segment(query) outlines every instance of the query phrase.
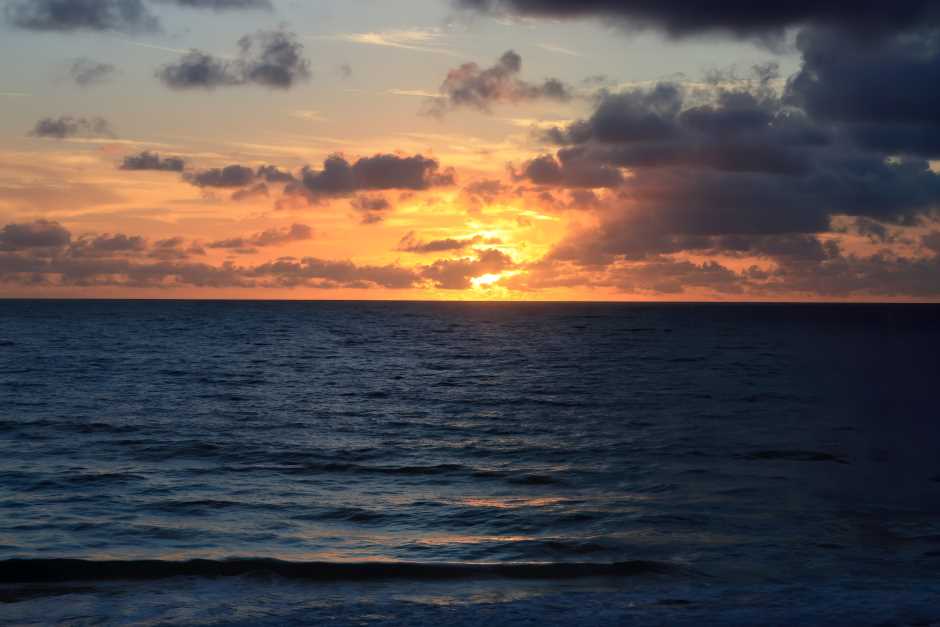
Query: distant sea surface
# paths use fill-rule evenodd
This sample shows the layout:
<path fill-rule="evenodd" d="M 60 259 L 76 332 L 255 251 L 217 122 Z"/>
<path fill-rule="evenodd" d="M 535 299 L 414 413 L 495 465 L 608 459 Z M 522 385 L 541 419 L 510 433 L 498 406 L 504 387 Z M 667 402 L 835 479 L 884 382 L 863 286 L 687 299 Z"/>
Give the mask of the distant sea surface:
<path fill-rule="evenodd" d="M 940 309 L 929 305 L 796 305 L 69 301 L 0 301 L 0 622 L 91 624 L 573 624 L 927 624 L 940 622 Z"/>

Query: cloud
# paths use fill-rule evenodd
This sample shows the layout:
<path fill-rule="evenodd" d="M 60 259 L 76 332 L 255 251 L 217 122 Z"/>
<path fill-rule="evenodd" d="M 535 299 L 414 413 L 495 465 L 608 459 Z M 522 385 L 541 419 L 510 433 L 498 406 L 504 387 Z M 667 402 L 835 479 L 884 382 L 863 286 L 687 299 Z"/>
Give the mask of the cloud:
<path fill-rule="evenodd" d="M 455 55 L 453 51 L 436 45 L 436 42 L 442 38 L 442 33 L 433 29 L 414 29 L 410 30 L 391 30 L 379 32 L 352 33 L 337 35 L 336 38 L 353 43 L 401 49 L 422 52 L 428 52 L 449 55 Z"/>
<path fill-rule="evenodd" d="M 104 234 L 100 235 L 90 235 L 82 236 L 73 242 L 68 254 L 73 257 L 110 257 L 125 254 L 144 252 L 147 248 L 147 242 L 142 236 L 128 236 L 124 234 Z"/>
<path fill-rule="evenodd" d="M 618 169 L 609 165 L 588 159 L 579 159 L 577 153 L 559 152 L 560 160 L 551 155 L 543 155 L 525 163 L 521 172 L 516 174 L 517 180 L 527 180 L 539 186 L 557 186 L 571 188 L 592 188 L 615 187 L 623 183 L 624 178 Z"/>
<path fill-rule="evenodd" d="M 172 289 L 184 286 L 214 288 L 234 287 L 247 288 L 373 288 L 404 289 L 417 286 L 422 280 L 416 271 L 394 265 L 376 266 L 355 264 L 349 261 L 331 261 L 309 257 L 301 259 L 283 258 L 253 266 L 240 266 L 227 262 L 217 265 L 190 261 L 192 257 L 205 255 L 205 250 L 183 237 L 168 238 L 149 244 L 141 237 L 122 234 L 84 235 L 74 240 L 67 229 L 54 222 L 38 221 L 33 223 L 9 224 L 0 229 L 0 283 L 7 284 L 86 287 L 111 286 Z M 272 246 L 312 238 L 312 230 L 306 225 L 296 224 L 284 229 L 271 229 L 243 238 L 248 245 L 258 247 Z M 227 248 L 235 242 L 221 242 L 219 247 Z"/>
<path fill-rule="evenodd" d="M 8 224 L 0 230 L 0 251 L 20 251 L 41 248 L 61 248 L 69 245 L 71 238 L 70 232 L 58 223 L 44 220 L 40 220 L 32 223 Z"/>
<path fill-rule="evenodd" d="M 206 244 L 209 249 L 224 249 L 231 250 L 240 254 L 254 254 L 260 248 L 283 245 L 289 243 L 313 239 L 313 229 L 307 225 L 295 224 L 291 226 L 279 229 L 269 229 L 253 235 L 216 241 Z"/>
<path fill-rule="evenodd" d="M 920 24 L 937 23 L 939 9 L 933 0 L 899 0 L 887 8 L 878 0 L 846 0 L 831 2 L 813 2 L 808 0 L 768 3 L 728 2 L 713 4 L 694 4 L 681 0 L 453 0 L 455 5 L 466 10 L 493 13 L 509 13 L 523 16 L 561 19 L 572 18 L 597 18 L 609 23 L 618 23 L 633 29 L 656 29 L 675 37 L 721 33 L 738 37 L 779 38 L 786 28 L 809 25 L 837 27 L 859 35 L 873 36 Z"/>
<path fill-rule="evenodd" d="M 936 255 L 940 256 L 940 231 L 934 230 L 922 237 L 922 244 Z"/>
<path fill-rule="evenodd" d="M 506 254 L 498 250 L 491 249 L 478 251 L 476 258 L 467 258 L 439 260 L 421 270 L 421 276 L 430 281 L 436 288 L 451 290 L 468 289 L 472 287 L 472 279 L 488 274 L 497 274 L 515 267 L 513 260 Z"/>
<path fill-rule="evenodd" d="M 255 181 L 255 170 L 249 167 L 234 164 L 220 168 L 216 168 L 205 170 L 195 173 L 189 173 L 185 175 L 186 180 L 192 184 L 199 187 L 232 188 L 244 187 Z"/>
<path fill-rule="evenodd" d="M 151 171 L 182 172 L 185 167 L 185 161 L 179 157 L 161 157 L 159 153 L 144 151 L 138 154 L 130 155 L 125 157 L 122 163 L 119 167 L 123 170 L 136 171 Z"/>
<path fill-rule="evenodd" d="M 862 46 L 837 31 L 815 29 L 802 32 L 798 38 L 798 47 L 803 55 L 803 66 L 788 82 L 786 96 L 787 103 L 800 107 L 814 118 L 838 125 L 840 130 L 862 146 L 888 153 L 940 157 L 940 49 L 935 31 L 919 31 L 890 37 Z"/>
<path fill-rule="evenodd" d="M 188 172 L 183 175 L 184 180 L 197 187 L 228 189 L 238 188 L 232 193 L 231 199 L 235 201 L 242 201 L 270 195 L 270 184 L 285 184 L 289 188 L 296 187 L 297 181 L 293 174 L 288 171 L 282 170 L 273 165 L 263 165 L 255 169 L 237 163 L 219 168 L 213 168 L 195 172 Z"/>
<path fill-rule="evenodd" d="M 232 193 L 231 200 L 238 202 L 263 197 L 269 197 L 269 186 L 265 183 L 261 182 L 246 188 L 238 190 Z"/>
<path fill-rule="evenodd" d="M 185 238 L 177 236 L 177 237 L 168 238 L 154 242 L 146 255 L 151 258 L 163 260 L 186 260 L 193 256 L 200 256 L 205 255 L 205 250 L 199 245 L 193 242 L 188 242 Z"/>
<path fill-rule="evenodd" d="M 38 121 L 30 133 L 31 136 L 45 138 L 66 139 L 72 137 L 114 137 L 114 134 L 106 120 L 100 117 L 89 118 L 68 116 L 61 116 L 57 118 L 44 118 Z"/>
<path fill-rule="evenodd" d="M 814 233 L 828 230 L 833 215 L 861 216 L 894 224 L 912 224 L 922 217 L 934 215 L 940 205 L 940 179 L 921 158 L 898 159 L 857 146 L 829 124 L 804 111 L 792 108 L 767 86 L 775 73 L 765 67 L 754 82 L 740 87 L 716 87 L 703 104 L 677 85 L 667 84 L 601 96 L 591 117 L 547 132 L 547 138 L 565 146 L 554 156 L 543 156 L 528 162 L 517 176 L 537 184 L 574 188 L 591 186 L 575 173 L 593 175 L 626 167 L 632 173 L 618 184 L 613 176 L 609 184 L 621 190 L 621 209 L 606 213 L 594 239 L 580 247 L 592 258 L 601 251 L 629 256 L 676 252 L 692 244 L 685 236 L 774 233 Z M 587 177 L 588 183 L 604 182 Z"/>
<path fill-rule="evenodd" d="M 427 241 L 419 240 L 413 231 L 405 235 L 400 241 L 396 250 L 418 254 L 428 254 L 446 252 L 462 251 L 472 246 L 479 244 L 497 245 L 502 242 L 496 238 L 485 238 L 481 236 L 475 236 L 467 238 L 450 238 Z"/>
<path fill-rule="evenodd" d="M 156 16 L 152 14 L 142 0 L 13 0 L 5 6 L 4 14 L 10 24 L 23 29 L 38 31 L 114 31 L 127 33 L 154 32 L 160 30 L 160 23 Z"/>
<path fill-rule="evenodd" d="M 362 214 L 361 223 L 365 225 L 378 224 L 384 220 L 384 214 L 392 209 L 391 203 L 383 196 L 375 196 L 361 195 L 351 200 L 350 205 L 354 210 Z"/>
<path fill-rule="evenodd" d="M 273 165 L 265 165 L 259 167 L 256 173 L 257 177 L 269 183 L 288 183 L 296 180 L 293 174 L 288 171 L 284 171 Z"/>
<path fill-rule="evenodd" d="M 411 190 L 425 190 L 433 187 L 454 185 L 454 173 L 450 169 L 441 171 L 437 160 L 418 155 L 407 157 L 390 154 L 379 154 L 352 162 L 337 154 L 326 159 L 321 170 L 305 167 L 301 175 L 299 185 L 287 187 L 290 192 L 307 194 L 312 201 L 325 196 L 344 196 L 363 191 L 374 191 L 398 189 Z"/>
<path fill-rule="evenodd" d="M 273 10 L 273 6 L 269 0 L 162 0 L 163 3 L 175 5 L 181 7 L 199 9 L 208 9 L 216 11 L 256 9 L 265 10 Z"/>
<path fill-rule="evenodd" d="M 467 63 L 449 72 L 440 88 L 441 98 L 430 99 L 427 103 L 427 113 L 440 115 L 451 109 L 466 107 L 489 113 L 492 105 L 499 103 L 517 103 L 544 99 L 564 102 L 572 98 L 572 94 L 568 86 L 557 79 L 550 78 L 539 84 L 530 83 L 518 78 L 522 65 L 522 59 L 518 54 L 511 50 L 504 53 L 495 65 L 485 69 L 474 63 Z"/>
<path fill-rule="evenodd" d="M 72 62 L 68 71 L 70 77 L 79 87 L 87 87 L 105 82 L 116 72 L 115 66 L 111 64 L 98 62 L 85 58 L 79 58 Z"/>
<path fill-rule="evenodd" d="M 378 286 L 390 289 L 403 289 L 415 287 L 419 280 L 418 275 L 412 270 L 395 265 L 375 266 L 360 266 L 348 261 L 332 261 L 309 257 L 301 259 L 285 258 L 257 266 L 249 272 L 251 276 L 271 277 L 274 282 L 273 286 L 283 287 L 348 288 L 366 288 Z"/>
<path fill-rule="evenodd" d="M 179 61 L 165 65 L 156 72 L 156 76 L 168 87 L 179 90 L 196 89 L 212 89 L 220 87 L 247 85 L 258 85 L 274 89 L 287 89 L 310 78 L 310 64 L 303 56 L 303 46 L 294 33 L 282 30 L 270 31 L 261 31 L 243 37 L 238 41 L 239 52 L 236 60 L 222 59 L 198 50 L 190 50 Z"/>

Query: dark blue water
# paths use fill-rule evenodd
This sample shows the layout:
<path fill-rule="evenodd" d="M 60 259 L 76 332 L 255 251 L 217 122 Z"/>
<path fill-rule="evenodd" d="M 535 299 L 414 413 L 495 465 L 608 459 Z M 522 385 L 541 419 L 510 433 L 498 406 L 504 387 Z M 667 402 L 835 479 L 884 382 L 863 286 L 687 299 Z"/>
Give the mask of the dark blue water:
<path fill-rule="evenodd" d="M 161 622 L 243 624 L 325 621 L 354 624 L 506 622 L 686 624 L 834 622 L 911 624 L 940 619 L 940 446 L 940 306 L 103 302 L 0 301 L 0 561 L 0 619 L 9 622 Z M 116 562 L 104 572 L 65 558 Z M 247 558 L 231 573 L 229 558 Z"/>

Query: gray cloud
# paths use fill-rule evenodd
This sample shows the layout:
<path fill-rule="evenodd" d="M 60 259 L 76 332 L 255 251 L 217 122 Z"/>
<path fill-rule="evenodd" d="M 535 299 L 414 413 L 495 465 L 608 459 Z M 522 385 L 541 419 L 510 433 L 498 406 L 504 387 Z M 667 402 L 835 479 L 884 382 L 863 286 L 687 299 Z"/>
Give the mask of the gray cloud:
<path fill-rule="evenodd" d="M 354 198 L 350 201 L 350 207 L 361 214 L 361 224 L 366 225 L 378 224 L 383 221 L 385 217 L 385 213 L 392 209 L 391 203 L 383 196 L 375 196 L 361 195 Z"/>
<path fill-rule="evenodd" d="M 262 179 L 266 182 L 271 183 L 288 183 L 296 180 L 292 173 L 281 170 L 277 167 L 272 165 L 265 165 L 259 167 L 256 173 L 257 177 Z"/>
<path fill-rule="evenodd" d="M 938 22 L 938 6 L 931 0 L 901 0 L 888 6 L 878 0 L 846 0 L 823 2 L 804 0 L 771 3 L 727 2 L 714 4 L 690 3 L 683 0 L 453 0 L 455 5 L 466 10 L 549 18 L 567 18 L 592 17 L 638 29 L 650 28 L 660 30 L 674 37 L 713 33 L 724 33 L 739 37 L 778 38 L 787 27 L 812 25 L 837 27 L 858 35 L 873 36 L 921 24 Z"/>
<path fill-rule="evenodd" d="M 418 239 L 413 231 L 405 235 L 400 241 L 396 250 L 418 254 L 426 254 L 461 251 L 478 244 L 497 245 L 502 242 L 496 238 L 486 238 L 479 236 L 458 239 L 454 238 L 449 238 L 427 241 Z"/>
<path fill-rule="evenodd" d="M 193 242 L 189 242 L 184 238 L 178 236 L 156 241 L 150 247 L 147 256 L 151 258 L 163 260 L 186 260 L 193 256 L 198 256 L 205 255 L 204 248 Z"/>
<path fill-rule="evenodd" d="M 140 153 L 126 156 L 119 167 L 123 170 L 136 171 L 153 171 L 182 172 L 185 167 L 185 163 L 183 159 L 179 157 L 161 157 L 159 153 L 144 151 Z"/>
<path fill-rule="evenodd" d="M 240 254 L 255 254 L 259 248 L 281 245 L 292 242 L 309 240 L 313 238 L 313 229 L 307 225 L 295 224 L 290 227 L 279 229 L 270 229 L 253 235 L 216 241 L 206 244 L 209 249 L 224 249 L 231 250 Z"/>
<path fill-rule="evenodd" d="M 90 59 L 80 58 L 73 61 L 68 70 L 69 75 L 76 84 L 81 87 L 87 87 L 105 82 L 116 72 L 115 66 L 111 64 L 98 62 Z"/>
<path fill-rule="evenodd" d="M 349 261 L 331 261 L 308 257 L 301 259 L 285 258 L 258 266 L 249 273 L 254 276 L 268 276 L 272 278 L 275 285 L 280 287 L 351 288 L 365 288 L 377 286 L 393 289 L 404 289 L 414 287 L 418 284 L 419 278 L 415 271 L 395 265 L 377 266 L 359 266 Z"/>
<path fill-rule="evenodd" d="M 623 256 L 634 259 L 703 248 L 702 236 L 828 232 L 834 215 L 850 215 L 893 224 L 913 224 L 923 217 L 935 216 L 940 208 L 940 178 L 923 158 L 893 158 L 859 145 L 828 122 L 790 105 L 768 86 L 775 72 L 763 67 L 753 81 L 740 86 L 716 87 L 703 103 L 692 99 L 677 85 L 666 84 L 615 94 L 602 94 L 591 117 L 549 132 L 547 139 L 565 145 L 555 156 L 543 156 L 528 162 L 518 176 L 540 185 L 572 188 L 598 186 L 605 181 L 566 174 L 568 164 L 576 164 L 582 173 L 603 173 L 602 168 L 630 168 L 631 176 L 611 182 L 623 199 L 603 215 L 602 223 L 590 236 L 577 235 L 561 245 L 555 254 L 592 263 Z"/>
<path fill-rule="evenodd" d="M 351 162 L 341 155 L 333 155 L 325 159 L 322 170 L 314 170 L 309 167 L 304 168 L 298 185 L 288 186 L 289 193 L 304 193 L 313 201 L 326 196 L 344 196 L 363 191 L 374 191 L 398 189 L 411 190 L 425 190 L 432 187 L 454 185 L 454 173 L 450 169 L 441 171 L 439 164 L 436 160 L 418 155 L 406 157 L 390 154 L 378 154 Z"/>
<path fill-rule="evenodd" d="M 434 115 L 441 115 L 449 109 L 466 107 L 488 112 L 493 104 L 502 103 L 516 103 L 544 99 L 560 101 L 566 101 L 572 98 L 571 90 L 559 80 L 551 78 L 539 84 L 530 83 L 518 78 L 522 65 L 522 59 L 518 54 L 511 50 L 504 53 L 494 65 L 485 69 L 474 63 L 467 63 L 450 71 L 440 87 L 441 98 L 432 99 L 427 102 L 426 107 L 427 112 Z"/>
<path fill-rule="evenodd" d="M 255 10 L 273 10 L 273 6 L 269 0 L 160 0 L 166 4 L 170 4 L 185 8 L 206 9 L 217 11 L 254 9 Z"/>
<path fill-rule="evenodd" d="M 234 188 L 247 186 L 255 181 L 255 170 L 249 167 L 234 164 L 220 168 L 215 168 L 185 175 L 186 180 L 192 184 L 199 187 Z"/>
<path fill-rule="evenodd" d="M 44 118 L 38 121 L 30 133 L 34 137 L 62 139 L 73 137 L 115 137 L 109 124 L 105 119 L 98 117 L 89 118 L 68 116 L 61 116 L 57 118 Z"/>
<path fill-rule="evenodd" d="M 863 147 L 894 154 L 914 154 L 930 157 L 940 157 L 940 51 L 935 30 L 906 33 L 861 46 L 837 31 L 814 29 L 800 33 L 797 44 L 803 55 L 802 69 L 788 81 L 786 96 L 787 103 L 800 107 L 815 118 L 835 125 Z"/>
<path fill-rule="evenodd" d="M 149 244 L 142 237 L 120 234 L 84 235 L 74 240 L 68 230 L 54 222 L 38 221 L 33 223 L 9 224 L 0 229 L 0 283 L 8 284 L 88 287 L 108 285 L 135 288 L 153 288 L 170 289 L 183 286 L 218 288 L 230 287 L 253 288 L 374 288 L 404 289 L 418 286 L 424 280 L 416 271 L 395 265 L 376 266 L 358 265 L 348 261 L 331 261 L 309 257 L 301 259 L 283 258 L 253 266 L 240 266 L 227 262 L 217 265 L 191 261 L 192 257 L 204 255 L 205 251 L 197 244 L 182 237 L 168 238 Z M 271 229 L 243 238 L 245 243 L 257 247 L 273 246 L 288 242 L 309 239 L 313 231 L 305 225 L 296 224 L 286 229 Z M 235 242 L 220 242 L 218 248 L 229 248 Z"/>
<path fill-rule="evenodd" d="M 561 151 L 558 159 L 550 155 L 544 155 L 531 160 L 524 164 L 521 172 L 516 174 L 517 180 L 527 180 L 539 186 L 557 186 L 571 188 L 593 188 L 616 187 L 623 183 L 624 179 L 618 168 L 592 159 L 582 159 L 577 153 Z"/>
<path fill-rule="evenodd" d="M 922 237 L 922 244 L 936 255 L 940 256 L 940 231 L 934 230 Z"/>
<path fill-rule="evenodd" d="M 268 197 L 270 191 L 268 185 L 264 181 L 245 188 L 237 190 L 231 194 L 231 200 L 236 201 L 243 201 L 263 197 Z"/>
<path fill-rule="evenodd" d="M 0 251 L 21 251 L 42 248 L 60 248 L 68 246 L 71 240 L 71 235 L 69 231 L 56 222 L 41 220 L 31 223 L 15 224 L 8 224 L 0 230 Z"/>
<path fill-rule="evenodd" d="M 13 0 L 5 6 L 4 14 L 9 23 L 20 28 L 38 31 L 115 31 L 128 33 L 151 32 L 160 30 L 160 23 L 156 16 L 152 14 L 142 0 Z"/>
<path fill-rule="evenodd" d="M 80 237 L 73 242 L 69 250 L 69 255 L 73 257 L 109 257 L 123 254 L 138 253 L 147 250 L 147 242 L 142 236 L 129 236 L 122 234 L 103 234 L 101 235 L 89 235 Z"/>
<path fill-rule="evenodd" d="M 212 89 L 220 87 L 246 85 L 258 85 L 274 89 L 287 89 L 310 78 L 310 64 L 303 56 L 303 45 L 294 33 L 281 30 L 271 31 L 261 31 L 243 37 L 238 41 L 239 54 L 236 60 L 221 59 L 201 51 L 193 50 L 181 57 L 179 61 L 165 65 L 156 72 L 156 76 L 168 87 L 179 90 L 196 89 Z"/>

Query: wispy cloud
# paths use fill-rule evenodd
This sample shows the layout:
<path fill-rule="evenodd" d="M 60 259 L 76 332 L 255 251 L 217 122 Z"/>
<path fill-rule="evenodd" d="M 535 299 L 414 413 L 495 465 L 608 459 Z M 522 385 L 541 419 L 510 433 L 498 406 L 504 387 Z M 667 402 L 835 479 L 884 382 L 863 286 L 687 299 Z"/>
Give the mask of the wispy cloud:
<path fill-rule="evenodd" d="M 24 97 L 30 97 L 31 94 L 23 92 L 0 92 L 0 97 L 9 97 L 13 98 Z"/>
<path fill-rule="evenodd" d="M 322 122 L 328 120 L 319 111 L 313 110 L 296 110 L 291 112 L 290 116 L 312 122 Z"/>
<path fill-rule="evenodd" d="M 394 95 L 427 98 L 444 98 L 441 94 L 429 91 L 417 89 L 389 89 L 386 93 Z"/>
<path fill-rule="evenodd" d="M 360 44 L 394 48 L 454 56 L 458 56 L 454 50 L 441 46 L 439 42 L 444 38 L 444 34 L 436 29 L 412 29 L 410 30 L 392 30 L 376 32 L 352 33 L 345 33 L 329 36 L 313 36 L 317 38 L 333 39 Z"/>
<path fill-rule="evenodd" d="M 124 38 L 118 38 L 119 41 L 137 47 L 167 52 L 179 55 L 184 55 L 190 53 L 192 49 L 177 48 L 147 43 Z M 224 59 L 232 60 L 237 58 L 231 55 L 221 54 L 214 54 L 214 56 Z"/>
<path fill-rule="evenodd" d="M 533 128 L 543 130 L 570 125 L 574 120 L 568 119 L 546 119 L 524 118 L 499 118 L 514 126 L 522 128 Z"/>
<path fill-rule="evenodd" d="M 552 44 L 541 43 L 536 46 L 547 51 L 570 56 L 579 57 L 583 57 L 583 54 L 574 50 L 560 46 Z"/>

